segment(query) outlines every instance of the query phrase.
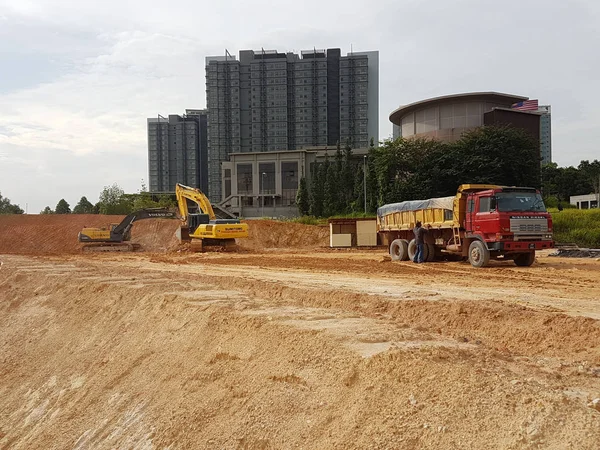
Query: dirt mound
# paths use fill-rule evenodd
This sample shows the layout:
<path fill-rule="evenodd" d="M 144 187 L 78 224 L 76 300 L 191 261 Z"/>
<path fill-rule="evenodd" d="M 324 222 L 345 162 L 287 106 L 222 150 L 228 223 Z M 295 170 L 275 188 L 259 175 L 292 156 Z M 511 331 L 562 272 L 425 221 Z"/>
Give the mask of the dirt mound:
<path fill-rule="evenodd" d="M 85 227 L 105 227 L 111 223 L 119 223 L 125 216 L 103 215 L 5 215 L 0 217 L 0 253 L 11 254 L 65 254 L 80 253 L 82 244 L 78 243 L 77 234 Z M 165 220 L 158 219 L 142 221 L 135 224 L 132 233 L 132 241 L 142 245 L 142 250 L 159 252 L 172 250 L 176 248 L 178 243 L 174 234 L 179 224 L 179 220 Z"/>
<path fill-rule="evenodd" d="M 155 220 L 147 220 L 136 222 L 132 232 L 132 242 L 140 244 L 142 251 L 161 252 L 168 252 L 175 251 L 180 248 L 180 243 L 175 234 L 180 224 L 180 220 L 160 219 Z"/>
<path fill-rule="evenodd" d="M 329 242 L 329 228 L 325 226 L 319 226 L 307 225 L 290 222 L 281 222 L 269 220 L 253 220 L 247 222 L 249 226 L 249 239 L 239 240 L 239 245 L 243 248 L 254 250 L 258 250 L 280 248 L 314 248 L 327 246 Z"/>
<path fill-rule="evenodd" d="M 0 215 L 0 254 L 72 254 L 81 252 L 81 245 L 77 239 L 78 232 L 85 227 L 105 227 L 111 223 L 119 223 L 125 216 L 83 215 Z M 306 225 L 295 223 L 264 220 L 249 221 L 249 238 L 238 241 L 242 248 L 257 251 L 278 248 L 305 248 L 322 247 L 328 244 L 329 231 L 327 227 Z M 180 224 L 179 220 L 163 219 L 137 221 L 132 230 L 132 242 L 141 244 L 141 250 L 149 252 L 171 252 L 180 248 L 175 233 Z"/>

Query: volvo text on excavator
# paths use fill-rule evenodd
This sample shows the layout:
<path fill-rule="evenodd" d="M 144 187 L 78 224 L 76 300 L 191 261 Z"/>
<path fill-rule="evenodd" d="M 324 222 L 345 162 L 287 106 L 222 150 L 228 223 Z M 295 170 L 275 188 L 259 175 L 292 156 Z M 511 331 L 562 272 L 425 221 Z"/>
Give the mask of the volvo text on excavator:
<path fill-rule="evenodd" d="M 84 243 L 82 250 L 86 252 L 128 251 L 135 251 L 140 245 L 128 242 L 131 238 L 131 229 L 135 221 L 146 219 L 163 218 L 177 218 L 177 213 L 166 208 L 148 208 L 136 211 L 128 215 L 119 224 L 110 224 L 105 228 L 84 228 L 78 235 L 79 242 Z"/>
<path fill-rule="evenodd" d="M 190 239 L 192 251 L 203 251 L 206 247 L 210 247 L 214 246 L 228 250 L 234 248 L 236 243 L 235 238 L 248 238 L 248 224 L 241 223 L 239 219 L 217 219 L 209 200 L 200 190 L 177 183 L 176 188 L 176 194 L 180 215 L 183 222 L 181 229 L 181 236 L 182 240 Z M 188 199 L 197 205 L 199 213 L 190 213 L 188 207 Z"/>

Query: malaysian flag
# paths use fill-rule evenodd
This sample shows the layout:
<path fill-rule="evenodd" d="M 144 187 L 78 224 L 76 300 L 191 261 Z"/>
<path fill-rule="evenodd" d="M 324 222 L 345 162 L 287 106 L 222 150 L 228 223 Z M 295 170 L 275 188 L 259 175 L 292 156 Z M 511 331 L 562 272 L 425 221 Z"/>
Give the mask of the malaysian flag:
<path fill-rule="evenodd" d="M 534 100 L 527 100 L 512 104 L 511 109 L 526 111 L 527 110 L 538 110 L 538 100 L 536 99 Z"/>

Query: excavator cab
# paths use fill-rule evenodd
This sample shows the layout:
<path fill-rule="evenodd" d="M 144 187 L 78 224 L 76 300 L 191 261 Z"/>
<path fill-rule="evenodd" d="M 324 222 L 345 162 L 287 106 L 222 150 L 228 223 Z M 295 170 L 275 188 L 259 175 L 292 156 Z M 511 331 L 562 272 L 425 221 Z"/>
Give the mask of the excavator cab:
<path fill-rule="evenodd" d="M 208 214 L 200 213 L 194 214 L 189 214 L 188 218 L 188 222 L 189 234 L 193 234 L 200 225 L 205 225 L 210 223 L 210 217 Z"/>

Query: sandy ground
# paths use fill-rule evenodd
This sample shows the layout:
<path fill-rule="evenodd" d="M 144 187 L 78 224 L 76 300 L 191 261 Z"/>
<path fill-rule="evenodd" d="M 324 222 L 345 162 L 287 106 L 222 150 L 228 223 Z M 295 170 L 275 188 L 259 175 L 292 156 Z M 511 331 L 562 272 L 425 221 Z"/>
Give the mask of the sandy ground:
<path fill-rule="evenodd" d="M 323 230 L 298 226 L 286 230 L 266 222 L 254 224 L 255 237 L 240 253 L 192 254 L 167 249 L 168 245 L 152 242 L 159 229 L 137 236 L 160 250 L 151 253 L 83 255 L 59 250 L 39 255 L 4 246 L 0 232 L 0 448 L 148 449 L 207 448 L 232 449 L 327 448 L 596 449 L 600 440 L 600 414 L 592 402 L 600 396 L 600 262 L 590 259 L 560 259 L 541 255 L 532 268 L 518 268 L 507 261 L 481 270 L 462 263 L 411 264 L 383 261 L 383 251 L 330 250 L 323 247 Z"/>

